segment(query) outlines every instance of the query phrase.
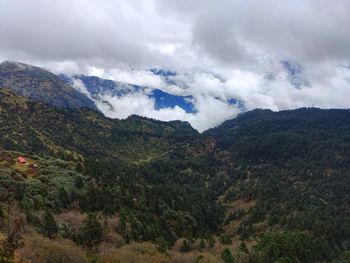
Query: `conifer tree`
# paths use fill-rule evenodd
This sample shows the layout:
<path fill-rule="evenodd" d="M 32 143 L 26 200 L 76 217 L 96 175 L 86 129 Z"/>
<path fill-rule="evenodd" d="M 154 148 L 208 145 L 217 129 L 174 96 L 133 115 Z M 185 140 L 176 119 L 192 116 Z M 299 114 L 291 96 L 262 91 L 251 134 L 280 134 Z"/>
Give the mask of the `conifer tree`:
<path fill-rule="evenodd" d="M 43 230 L 46 236 L 50 238 L 51 238 L 58 232 L 58 228 L 53 216 L 53 215 L 50 210 L 46 209 L 44 213 L 43 222 L 42 227 L 43 225 Z"/>
<path fill-rule="evenodd" d="M 84 223 L 83 230 L 84 243 L 88 248 L 92 248 L 99 244 L 101 242 L 103 229 L 102 230 L 102 226 L 100 222 L 95 214 L 89 213 Z"/>
<path fill-rule="evenodd" d="M 233 256 L 232 255 L 231 251 L 227 248 L 223 250 L 221 254 L 221 256 L 222 260 L 226 263 L 234 263 L 235 261 Z"/>

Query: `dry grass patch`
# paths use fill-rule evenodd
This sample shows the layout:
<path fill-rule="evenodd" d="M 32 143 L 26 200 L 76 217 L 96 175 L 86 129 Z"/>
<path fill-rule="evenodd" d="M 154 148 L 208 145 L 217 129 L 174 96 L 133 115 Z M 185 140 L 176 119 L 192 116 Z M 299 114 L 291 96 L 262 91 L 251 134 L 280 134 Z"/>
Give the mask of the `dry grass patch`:
<path fill-rule="evenodd" d="M 169 257 L 159 252 L 155 245 L 150 243 L 132 243 L 119 248 L 112 248 L 104 247 L 100 248 L 100 252 L 98 255 L 98 263 L 170 263 Z"/>
<path fill-rule="evenodd" d="M 55 263 L 67 262 L 72 263 L 87 263 L 86 255 L 84 251 L 71 241 L 67 240 L 52 240 L 43 237 L 33 232 L 29 236 L 28 234 L 23 237 L 24 246 L 16 251 L 15 256 L 14 262 L 17 263 L 48 263 L 46 262 Z"/>

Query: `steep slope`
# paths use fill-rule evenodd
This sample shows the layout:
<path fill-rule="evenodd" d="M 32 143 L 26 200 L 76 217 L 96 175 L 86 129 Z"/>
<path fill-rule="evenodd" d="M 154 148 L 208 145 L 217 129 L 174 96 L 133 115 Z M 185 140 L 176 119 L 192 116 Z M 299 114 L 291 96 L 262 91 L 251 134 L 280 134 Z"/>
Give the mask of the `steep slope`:
<path fill-rule="evenodd" d="M 310 108 L 304 108 L 290 111 L 273 112 L 268 110 L 255 110 L 241 115 L 235 119 L 227 121 L 218 127 L 207 131 L 206 134 L 214 137 L 218 147 L 216 156 L 224 162 L 220 171 L 231 175 L 232 179 L 219 199 L 226 208 L 224 231 L 232 238 L 237 238 L 254 243 L 261 235 L 263 236 L 255 251 L 261 253 L 259 257 L 262 263 L 269 258 L 274 262 L 285 257 L 302 262 L 328 261 L 337 256 L 338 250 L 349 249 L 350 231 L 350 110 L 325 110 Z M 292 248 L 295 243 L 309 242 L 313 255 L 309 256 L 299 248 Z M 300 255 L 296 256 L 286 250 L 287 246 L 289 251 L 296 249 Z"/>
<path fill-rule="evenodd" d="M 0 64 L 0 88 L 5 88 L 10 89 L 18 94 L 29 98 L 35 101 L 41 101 L 57 107 L 75 108 L 86 107 L 97 110 L 97 109 L 93 101 L 86 96 L 77 91 L 72 87 L 62 81 L 59 77 L 52 73 L 43 69 L 29 65 L 16 62 L 6 61 Z"/>
<path fill-rule="evenodd" d="M 112 96 L 120 96 L 140 91 L 146 89 L 143 87 L 115 81 L 107 79 L 103 79 L 95 76 L 75 75 L 70 77 L 61 73 L 60 78 L 69 84 L 73 84 L 75 80 L 80 80 L 84 85 L 89 93 L 93 97 L 98 98 L 98 96 L 103 96 L 107 95 Z"/>

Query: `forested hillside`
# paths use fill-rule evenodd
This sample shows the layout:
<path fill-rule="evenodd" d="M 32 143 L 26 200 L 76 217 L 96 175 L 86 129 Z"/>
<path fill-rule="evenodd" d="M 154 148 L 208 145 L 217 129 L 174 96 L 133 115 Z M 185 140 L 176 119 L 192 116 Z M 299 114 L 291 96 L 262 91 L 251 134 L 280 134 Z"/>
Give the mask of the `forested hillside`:
<path fill-rule="evenodd" d="M 294 262 L 315 262 L 330 261 L 341 250 L 348 249 L 350 233 L 350 142 L 349 138 L 350 122 L 350 110 L 325 110 L 305 108 L 291 111 L 274 112 L 267 110 L 257 110 L 243 114 L 235 119 L 224 123 L 219 127 L 206 132 L 215 138 L 219 149 L 218 156 L 224 156 L 226 164 L 235 179 L 221 198 L 226 207 L 225 229 L 230 229 L 232 238 L 237 233 L 241 240 L 253 240 L 263 234 L 255 249 L 257 258 L 265 262 L 290 258 Z"/>
<path fill-rule="evenodd" d="M 146 161 L 159 157 L 164 158 L 172 154 L 199 154 L 208 148 L 205 142 L 200 139 L 197 132 L 187 123 L 178 121 L 170 122 L 162 122 L 136 116 L 131 116 L 125 120 L 115 120 L 107 118 L 98 112 L 87 108 L 75 109 L 56 108 L 44 103 L 36 103 L 24 97 L 19 96 L 11 91 L 4 89 L 0 89 L 1 100 L 0 105 L 1 122 L 8 125 L 2 127 L 1 143 L 9 149 L 59 155 L 77 155 L 82 154 L 86 157 L 126 159 L 137 162 Z"/>
<path fill-rule="evenodd" d="M 162 122 L 131 115 L 127 120 L 115 120 L 104 117 L 101 113 L 88 108 L 68 109 L 30 100 L 7 89 L 0 89 L 0 170 L 1 206 L 0 215 L 1 245 L 0 254 L 5 262 L 95 262 L 329 262 L 346 258 L 350 244 L 350 110 L 302 109 L 278 112 L 258 110 L 245 113 L 201 135 L 185 122 Z M 18 159 L 22 155 L 27 161 L 22 164 Z"/>

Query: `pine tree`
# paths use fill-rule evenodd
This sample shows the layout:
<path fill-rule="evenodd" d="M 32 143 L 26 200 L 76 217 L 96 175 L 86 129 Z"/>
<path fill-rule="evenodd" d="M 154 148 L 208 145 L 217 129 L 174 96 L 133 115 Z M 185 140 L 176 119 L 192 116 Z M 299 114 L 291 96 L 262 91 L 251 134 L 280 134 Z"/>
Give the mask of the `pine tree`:
<path fill-rule="evenodd" d="M 92 248 L 94 247 L 101 242 L 103 230 L 100 222 L 95 214 L 89 213 L 84 223 L 83 230 L 82 228 L 83 233 L 82 234 L 84 238 L 84 242 L 85 244 L 88 248 Z"/>
<path fill-rule="evenodd" d="M 166 253 L 168 244 L 167 244 L 166 240 L 162 237 L 158 237 L 156 241 L 158 250 L 162 253 Z"/>
<path fill-rule="evenodd" d="M 80 173 L 84 172 L 83 171 L 83 167 L 81 163 L 79 161 L 76 165 L 75 170 Z"/>
<path fill-rule="evenodd" d="M 67 191 L 66 192 L 65 188 L 61 187 L 59 190 L 59 196 L 60 204 L 62 209 L 66 209 L 68 206 L 70 202 L 69 201 L 69 197 Z"/>
<path fill-rule="evenodd" d="M 199 245 L 200 250 L 202 250 L 206 248 L 206 244 L 204 240 L 202 239 L 201 238 Z"/>
<path fill-rule="evenodd" d="M 214 238 L 212 237 L 214 236 L 210 236 L 208 240 L 210 250 L 211 249 L 215 248 L 214 247 L 216 242 Z"/>
<path fill-rule="evenodd" d="M 50 238 L 51 238 L 58 232 L 58 228 L 53 216 L 53 214 L 47 208 L 44 213 L 43 222 L 42 227 L 43 225 L 43 230 L 46 236 Z"/>
<path fill-rule="evenodd" d="M 249 251 L 247 247 L 245 242 L 243 242 L 245 241 L 241 242 L 239 246 L 239 250 L 247 254 L 249 254 Z"/>
<path fill-rule="evenodd" d="M 222 260 L 226 263 L 234 263 L 235 261 L 233 256 L 232 255 L 231 251 L 227 248 L 223 250 L 221 254 L 221 256 Z"/>
<path fill-rule="evenodd" d="M 191 251 L 192 248 L 191 247 L 190 241 L 185 239 L 184 239 L 182 243 L 182 245 L 180 249 L 180 252 L 187 252 Z"/>

